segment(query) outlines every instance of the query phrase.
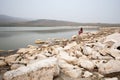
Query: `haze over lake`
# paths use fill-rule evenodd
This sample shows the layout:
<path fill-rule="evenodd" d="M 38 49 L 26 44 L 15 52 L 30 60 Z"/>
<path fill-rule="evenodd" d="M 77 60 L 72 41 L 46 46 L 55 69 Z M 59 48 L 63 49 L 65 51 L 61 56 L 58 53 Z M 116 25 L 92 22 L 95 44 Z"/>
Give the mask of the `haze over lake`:
<path fill-rule="evenodd" d="M 34 42 L 36 39 L 47 40 L 49 39 L 47 38 L 71 38 L 71 36 L 77 34 L 80 27 L 0 27 L 0 49 L 3 50 L 7 50 L 16 49 L 20 48 L 25 47 L 28 45 L 35 45 Z M 87 29 L 84 31 L 96 31 L 97 29 L 97 28 L 95 29 Z"/>

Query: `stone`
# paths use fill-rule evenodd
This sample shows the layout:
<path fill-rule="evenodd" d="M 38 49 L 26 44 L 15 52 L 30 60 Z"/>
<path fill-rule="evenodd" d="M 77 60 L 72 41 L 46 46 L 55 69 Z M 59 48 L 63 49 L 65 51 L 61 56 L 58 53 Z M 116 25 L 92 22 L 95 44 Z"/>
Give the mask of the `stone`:
<path fill-rule="evenodd" d="M 29 54 L 33 54 L 33 55 L 39 52 L 37 49 L 28 49 Z"/>
<path fill-rule="evenodd" d="M 35 39 L 35 44 L 44 44 L 45 42 L 39 39 L 37 39 L 36 41 Z"/>
<path fill-rule="evenodd" d="M 94 74 L 88 71 L 85 71 L 83 77 L 88 78 L 86 77 L 90 77 Z"/>
<path fill-rule="evenodd" d="M 96 50 L 101 50 L 105 48 L 105 44 L 103 44 L 99 42 L 97 42 L 96 44 L 95 42 L 93 49 Z"/>
<path fill-rule="evenodd" d="M 89 36 L 88 33 L 82 33 L 80 36 L 82 39 L 87 38 Z"/>
<path fill-rule="evenodd" d="M 100 63 L 98 67 L 99 72 L 103 74 L 107 74 L 115 72 L 119 72 L 120 70 L 120 61 L 118 60 L 109 60 L 108 62 L 104 63 Z"/>
<path fill-rule="evenodd" d="M 101 66 L 101 64 L 109 62 L 106 60 L 92 60 L 92 61 L 95 65 L 97 68 Z"/>
<path fill-rule="evenodd" d="M 29 45 L 28 44 L 27 48 L 34 49 L 39 48 L 37 46 Z"/>
<path fill-rule="evenodd" d="M 117 42 L 114 44 L 113 45 L 111 48 L 116 49 L 120 46 L 120 42 Z"/>
<path fill-rule="evenodd" d="M 52 52 L 47 52 L 43 53 L 46 57 L 52 57 L 53 56 Z"/>
<path fill-rule="evenodd" d="M 77 51 L 76 49 L 75 53 L 77 58 L 82 57 L 82 55 L 83 55 L 81 51 Z"/>
<path fill-rule="evenodd" d="M 41 54 L 37 54 L 36 56 L 35 54 L 35 58 L 39 60 L 46 59 L 47 57 L 46 56 Z"/>
<path fill-rule="evenodd" d="M 113 34 L 107 36 L 104 42 L 104 43 L 107 42 L 111 41 L 114 42 L 114 43 L 111 48 L 112 48 L 116 49 L 119 45 L 120 47 L 120 42 L 119 44 L 120 41 L 119 36 L 120 38 L 120 33 L 117 33 L 117 32 Z"/>
<path fill-rule="evenodd" d="M 2 67 L 6 65 L 7 65 L 5 61 L 4 60 L 0 60 L 0 67 Z"/>
<path fill-rule="evenodd" d="M 17 58 L 19 55 L 20 54 L 15 54 L 13 55 L 12 55 L 5 57 L 5 63 L 6 61 L 9 65 L 10 62 L 14 62 Z"/>
<path fill-rule="evenodd" d="M 114 78 L 104 78 L 104 80 L 118 80 L 118 78 L 116 77 L 112 77 Z"/>
<path fill-rule="evenodd" d="M 109 51 L 109 48 L 105 48 L 101 50 L 99 50 L 99 53 L 103 56 L 104 56 L 108 55 Z"/>
<path fill-rule="evenodd" d="M 72 40 L 75 40 L 77 37 L 77 35 L 73 35 L 72 38 Z"/>
<path fill-rule="evenodd" d="M 95 66 L 93 62 L 87 59 L 83 59 L 79 58 L 78 62 L 78 66 L 79 65 L 84 68 L 89 70 L 93 70 Z"/>
<path fill-rule="evenodd" d="M 110 49 L 109 52 L 110 55 L 116 59 L 119 59 L 120 61 L 120 51 L 116 49 Z"/>
<path fill-rule="evenodd" d="M 94 59 L 99 59 L 101 57 L 100 53 L 94 50 L 93 50 L 91 54 L 91 58 Z"/>
<path fill-rule="evenodd" d="M 6 58 L 4 57 L 0 57 L 0 60 L 4 60 Z"/>
<path fill-rule="evenodd" d="M 25 55 L 26 54 L 33 55 L 40 52 L 39 51 L 37 48 L 20 48 L 17 52 L 17 54 L 18 54 L 22 55 L 21 54 Z"/>
<path fill-rule="evenodd" d="M 80 77 L 82 73 L 82 68 L 81 70 L 78 66 L 74 66 L 70 64 L 69 64 L 63 60 L 60 60 L 59 63 L 60 69 L 61 67 L 61 72 L 68 76 L 72 78 L 76 78 Z"/>
<path fill-rule="evenodd" d="M 57 59 L 55 58 L 47 58 L 49 59 L 41 60 L 32 64 L 28 64 L 27 66 L 19 67 L 18 69 L 9 71 L 6 72 L 3 77 L 4 80 L 53 80 L 53 77 L 59 75 L 59 68 L 57 64 Z"/>
<path fill-rule="evenodd" d="M 23 53 L 23 54 L 29 52 L 27 48 L 20 48 L 17 52 L 18 54 Z"/>
<path fill-rule="evenodd" d="M 77 59 L 78 58 L 74 57 L 68 55 L 70 54 L 64 51 L 60 51 L 59 56 L 58 54 L 58 58 L 72 64 L 77 64 Z"/>
<path fill-rule="evenodd" d="M 71 42 L 73 43 L 70 43 L 64 47 L 65 51 L 67 49 L 69 49 L 77 45 L 77 43 L 75 42 Z"/>
<path fill-rule="evenodd" d="M 115 42 L 115 43 L 120 42 L 120 38 L 119 40 L 120 37 L 120 33 L 114 33 L 112 34 L 107 36 L 104 42 L 112 41 Z"/>
<path fill-rule="evenodd" d="M 104 43 L 106 48 L 111 48 L 115 42 L 111 41 L 108 41 Z"/>
<path fill-rule="evenodd" d="M 12 70 L 14 70 L 22 66 L 25 66 L 22 64 L 12 64 L 10 68 Z"/>
<path fill-rule="evenodd" d="M 91 55 L 93 50 L 91 47 L 85 46 L 83 48 L 83 53 L 86 55 Z"/>
<path fill-rule="evenodd" d="M 108 55 L 109 56 L 99 56 L 98 59 L 101 60 L 113 60 L 114 58 Z"/>

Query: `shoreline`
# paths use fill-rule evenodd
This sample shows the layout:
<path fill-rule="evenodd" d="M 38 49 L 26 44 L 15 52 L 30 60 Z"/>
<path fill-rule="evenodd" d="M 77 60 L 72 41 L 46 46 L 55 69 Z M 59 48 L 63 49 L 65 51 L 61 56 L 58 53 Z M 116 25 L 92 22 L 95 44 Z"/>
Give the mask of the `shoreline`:
<path fill-rule="evenodd" d="M 73 34 L 77 34 L 79 29 L 80 28 L 76 28 L 77 27 L 73 28 L 68 28 L 62 29 L 64 28 L 49 30 L 50 29 L 46 30 L 39 30 L 39 27 L 38 30 L 31 30 L 25 31 L 27 30 L 23 31 L 18 31 L 19 29 L 16 31 L 0 31 L 0 36 L 1 40 L 0 44 L 2 45 L 0 48 L 2 50 L 9 50 L 16 49 L 18 48 L 27 46 L 29 44 L 34 45 L 34 43 L 31 43 L 35 40 L 40 37 L 40 39 L 45 40 L 47 40 L 49 38 L 61 38 L 63 37 L 69 39 Z M 93 31 L 93 27 L 92 29 L 84 29 L 84 31 L 90 31 L 92 32 Z M 14 39 L 18 39 L 14 41 L 13 41 Z M 95 28 L 94 31 L 97 31 Z M 31 37 L 32 35 L 33 37 L 33 38 Z M 18 40 L 19 38 L 20 40 L 20 41 Z M 17 45 L 14 44 L 19 44 Z M 36 27 L 35 29 L 37 29 Z M 63 35 L 65 36 L 62 36 Z M 14 38 L 11 38 L 12 37 Z M 33 39 L 30 39 L 31 38 Z M 19 42 L 21 43 L 18 43 Z"/>
<path fill-rule="evenodd" d="M 4 74 L 0 71 L 3 75 L 4 80 L 11 80 L 16 79 L 14 80 L 29 79 L 34 77 L 31 77 L 36 75 L 36 80 L 40 80 L 37 77 L 38 76 L 41 76 L 40 79 L 41 80 L 43 79 L 48 80 L 58 80 L 62 80 L 62 79 L 66 80 L 70 79 L 74 80 L 79 79 L 83 79 L 92 80 L 103 79 L 107 80 L 108 79 L 112 79 L 119 80 L 120 78 L 120 71 L 119 67 L 120 63 L 120 51 L 118 47 L 120 46 L 120 39 L 119 41 L 120 33 L 120 28 L 100 28 L 98 32 L 92 33 L 89 32 L 81 34 L 82 35 L 74 35 L 70 38 L 72 39 L 57 39 L 44 41 L 40 40 L 37 40 L 35 43 L 39 44 L 36 46 L 29 45 L 25 48 L 21 48 L 15 51 L 14 54 L 7 56 L 1 56 L 0 59 L 0 67 L 6 66 L 8 67 L 7 70 L 3 71 L 5 73 Z M 24 72 L 25 75 L 23 75 L 22 69 L 29 69 L 25 71 Z M 44 64 L 40 66 L 35 66 L 38 64 Z M 46 74 L 47 72 L 50 73 L 48 77 L 47 75 L 49 74 Z M 39 74 L 39 72 L 44 72 L 41 74 Z M 50 71 L 51 68 L 54 71 Z M 113 73 L 117 74 L 115 75 L 111 74 Z M 26 76 L 28 74 L 32 76 Z M 53 63 L 52 63 L 49 61 L 53 61 Z M 31 69 L 33 72 L 33 74 L 32 74 Z M 108 67 L 112 66 L 111 67 L 111 68 Z M 13 74 L 12 75 L 12 76 L 9 75 Z M 113 53 L 114 51 L 114 55 Z M 105 67 L 105 71 L 104 69 Z M 17 75 L 16 73 L 17 71 Z"/>

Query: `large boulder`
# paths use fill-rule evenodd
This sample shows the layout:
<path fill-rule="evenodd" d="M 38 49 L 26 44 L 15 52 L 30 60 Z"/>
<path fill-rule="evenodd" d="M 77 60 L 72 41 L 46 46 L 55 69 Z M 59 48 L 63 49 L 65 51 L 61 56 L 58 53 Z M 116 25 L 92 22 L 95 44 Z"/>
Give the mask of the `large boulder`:
<path fill-rule="evenodd" d="M 68 55 L 70 54 L 64 51 L 60 51 L 59 56 L 58 54 L 58 59 L 60 59 L 72 64 L 77 64 L 77 59 L 78 58 L 74 57 Z"/>
<path fill-rule="evenodd" d="M 94 74 L 88 71 L 85 71 L 83 77 L 88 78 L 86 77 L 90 77 Z"/>
<path fill-rule="evenodd" d="M 119 45 L 120 47 L 120 38 L 119 40 L 120 36 L 120 33 L 113 33 L 115 34 L 108 35 L 105 40 L 104 43 L 111 41 L 115 43 L 112 45 L 113 46 L 111 47 L 116 49 Z"/>
<path fill-rule="evenodd" d="M 118 80 L 118 78 L 116 77 L 112 77 L 114 78 L 106 78 L 103 80 Z"/>
<path fill-rule="evenodd" d="M 98 67 L 99 72 L 103 74 L 107 74 L 115 72 L 119 72 L 120 70 L 120 61 L 118 60 L 111 60 L 105 63 L 100 63 Z"/>
<path fill-rule="evenodd" d="M 115 42 L 120 42 L 120 38 L 119 40 L 120 36 L 120 33 L 113 33 L 115 34 L 108 35 L 105 40 L 104 42 L 112 41 Z"/>
<path fill-rule="evenodd" d="M 84 68 L 89 70 L 93 70 L 95 66 L 95 64 L 90 60 L 82 58 L 79 58 L 78 63 L 78 65 Z"/>
<path fill-rule="evenodd" d="M 77 66 L 75 66 L 71 64 L 69 64 L 63 60 L 59 60 L 59 65 L 61 69 L 61 72 L 68 76 L 72 78 L 76 78 L 81 77 L 82 71 L 82 69 Z"/>
<path fill-rule="evenodd" d="M 92 48 L 88 46 L 84 46 L 83 49 L 83 53 L 86 55 L 91 55 L 93 50 Z"/>
<path fill-rule="evenodd" d="M 38 53 L 38 52 L 37 48 L 21 48 L 16 52 L 19 54 L 27 54 L 25 53 L 33 54 Z"/>
<path fill-rule="evenodd" d="M 35 39 L 35 44 L 44 44 L 45 42 L 45 41 L 38 39 L 36 41 Z"/>
<path fill-rule="evenodd" d="M 4 60 L 0 60 L 0 67 L 2 67 L 6 65 L 6 62 Z"/>
<path fill-rule="evenodd" d="M 64 47 L 65 51 L 67 49 L 69 49 L 77 45 L 77 43 L 75 42 L 73 42 L 69 44 Z"/>
<path fill-rule="evenodd" d="M 12 55 L 5 57 L 5 62 L 9 64 L 12 62 L 16 62 L 14 61 L 18 58 L 19 54 L 16 54 Z"/>
<path fill-rule="evenodd" d="M 59 69 L 57 63 L 57 59 L 55 58 L 49 58 L 47 59 L 38 61 L 32 64 L 28 64 L 27 66 L 19 67 L 18 69 L 9 71 L 4 74 L 3 79 L 6 80 L 53 80 L 53 77 L 58 75 L 59 73 Z"/>
<path fill-rule="evenodd" d="M 109 55 L 110 55 L 116 59 L 119 59 L 120 61 L 120 51 L 116 49 L 109 49 L 108 53 L 109 51 Z"/>

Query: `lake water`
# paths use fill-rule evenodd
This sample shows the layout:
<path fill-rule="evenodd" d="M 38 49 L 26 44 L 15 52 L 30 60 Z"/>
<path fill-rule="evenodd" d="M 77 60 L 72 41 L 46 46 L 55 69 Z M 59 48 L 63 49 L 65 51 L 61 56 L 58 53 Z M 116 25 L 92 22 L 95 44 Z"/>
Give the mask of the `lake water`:
<path fill-rule="evenodd" d="M 28 45 L 35 45 L 34 42 L 36 39 L 47 40 L 49 38 L 68 38 L 68 39 L 72 37 L 70 36 L 77 34 L 79 29 L 79 27 L 0 27 L 0 50 L 11 50 L 26 47 Z M 98 29 L 85 29 L 85 31 L 95 31 Z"/>

